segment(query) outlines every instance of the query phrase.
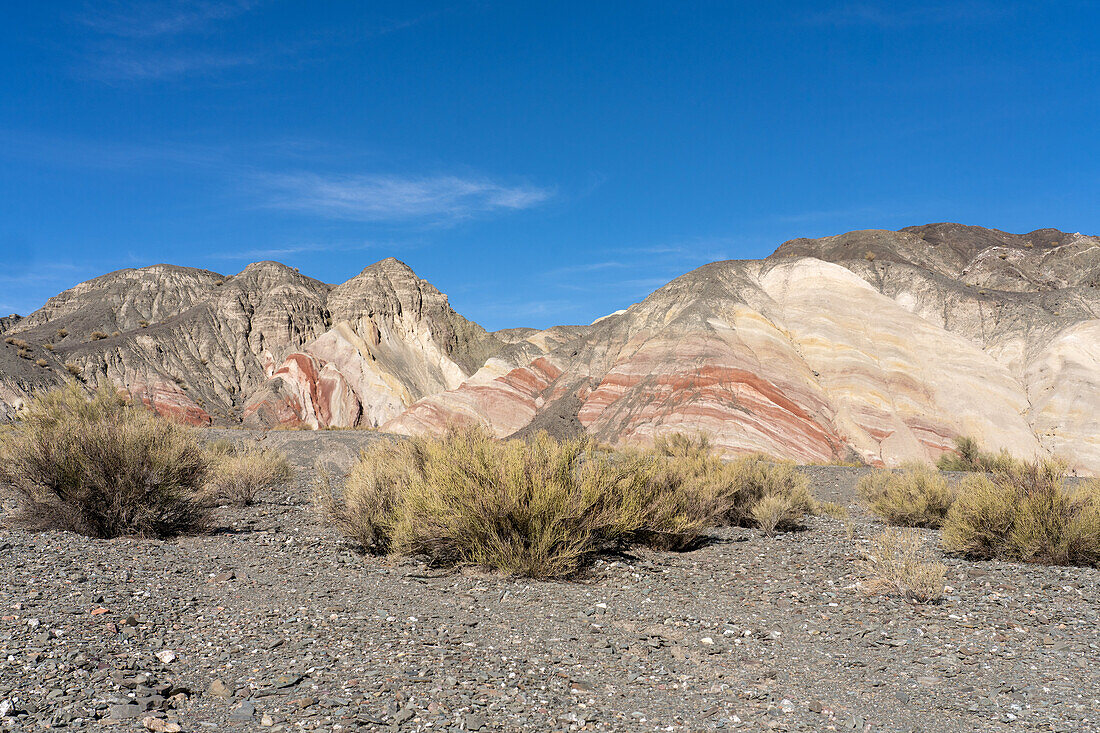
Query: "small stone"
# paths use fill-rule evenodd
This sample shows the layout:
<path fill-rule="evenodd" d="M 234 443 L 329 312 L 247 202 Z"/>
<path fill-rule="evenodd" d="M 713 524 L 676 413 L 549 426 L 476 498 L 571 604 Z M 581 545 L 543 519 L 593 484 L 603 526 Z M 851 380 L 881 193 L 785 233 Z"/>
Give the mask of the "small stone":
<path fill-rule="evenodd" d="M 162 719 L 151 716 L 146 716 L 142 721 L 143 726 L 147 729 L 156 733 L 179 733 L 182 729 L 178 723 L 166 721 Z"/>
<path fill-rule="evenodd" d="M 795 710 L 795 705 L 791 700 L 784 698 L 779 705 L 780 709 L 785 713 L 793 713 Z"/>
<path fill-rule="evenodd" d="M 264 727 L 271 727 L 275 725 L 275 721 L 268 713 L 264 713 L 261 718 L 260 724 Z"/>
<path fill-rule="evenodd" d="M 162 650 L 155 653 L 156 658 L 165 664 L 169 664 L 176 660 L 176 654 L 170 650 Z"/>
<path fill-rule="evenodd" d="M 256 712 L 254 704 L 249 701 L 245 700 L 229 714 L 229 719 L 235 721 L 248 721 L 252 719 Z"/>
<path fill-rule="evenodd" d="M 118 720 L 126 720 L 135 718 L 146 711 L 141 706 L 131 703 L 112 705 L 109 710 L 109 717 Z"/>
<path fill-rule="evenodd" d="M 215 697 L 226 699 L 233 697 L 233 691 L 220 679 L 215 679 L 210 685 L 208 689 L 209 694 Z"/>
<path fill-rule="evenodd" d="M 465 727 L 467 731 L 478 731 L 485 727 L 485 721 L 483 717 L 479 715 L 469 713 L 465 715 L 464 720 Z"/>

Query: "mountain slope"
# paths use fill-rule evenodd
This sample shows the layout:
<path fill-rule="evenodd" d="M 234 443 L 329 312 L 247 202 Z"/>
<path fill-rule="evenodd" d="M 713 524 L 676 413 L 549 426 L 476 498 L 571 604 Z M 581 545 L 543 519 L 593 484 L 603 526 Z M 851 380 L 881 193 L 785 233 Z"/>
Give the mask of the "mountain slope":
<path fill-rule="evenodd" d="M 704 430 L 729 454 L 760 450 L 805 461 L 830 460 L 854 455 L 876 464 L 931 458 L 951 447 L 953 437 L 964 433 L 1019 455 L 1060 454 L 1082 469 L 1100 470 L 1100 427 L 1095 416 L 1100 394 L 1100 363 L 1097 359 L 1099 239 L 1045 230 L 1021 236 L 957 225 L 932 225 L 899 232 L 867 231 L 816 240 L 792 240 L 765 260 L 712 263 L 673 281 L 623 313 L 597 322 L 586 334 L 488 383 L 469 384 L 422 400 L 383 428 L 404 433 L 436 431 L 451 423 L 481 422 L 500 435 L 528 432 L 534 424 L 588 432 L 609 443 L 647 443 L 666 432 Z"/>

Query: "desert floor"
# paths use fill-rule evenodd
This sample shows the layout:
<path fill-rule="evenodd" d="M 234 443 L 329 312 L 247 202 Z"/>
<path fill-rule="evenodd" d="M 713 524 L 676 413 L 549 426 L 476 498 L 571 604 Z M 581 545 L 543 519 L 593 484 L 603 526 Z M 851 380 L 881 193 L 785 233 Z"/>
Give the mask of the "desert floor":
<path fill-rule="evenodd" d="M 864 469 L 807 466 L 817 498 L 851 505 L 851 519 L 809 518 L 806 529 L 769 538 L 749 529 L 723 531 L 701 549 L 683 553 L 640 552 L 603 559 L 576 582 L 535 582 L 473 570 L 443 572 L 414 561 L 363 556 L 321 521 L 308 502 L 317 462 L 339 474 L 373 433 L 358 431 L 256 433 L 228 430 L 218 435 L 280 448 L 298 468 L 298 480 L 252 507 L 216 509 L 214 533 L 164 542 L 132 539 L 104 541 L 58 532 L 36 534 L 0 527 L 0 730 L 108 729 L 249 730 L 630 730 L 1088 731 L 1100 729 L 1100 570 L 942 559 L 949 566 L 947 598 L 935 606 L 867 595 L 856 584 L 868 577 L 865 548 L 882 525 L 855 507 L 854 484 Z"/>

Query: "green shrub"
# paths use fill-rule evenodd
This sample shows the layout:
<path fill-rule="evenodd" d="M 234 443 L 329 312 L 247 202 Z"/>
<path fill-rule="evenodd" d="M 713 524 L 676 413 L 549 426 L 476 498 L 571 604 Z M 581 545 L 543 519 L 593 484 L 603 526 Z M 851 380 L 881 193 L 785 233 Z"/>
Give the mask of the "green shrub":
<path fill-rule="evenodd" d="M 857 485 L 857 492 L 870 511 L 885 520 L 888 524 L 901 526 L 939 528 L 954 500 L 954 494 L 945 478 L 937 471 L 922 464 L 911 464 L 898 471 L 878 470 L 861 478 Z"/>
<path fill-rule="evenodd" d="M 1021 462 L 1015 459 L 1004 449 L 997 453 L 983 451 L 977 441 L 970 437 L 962 436 L 955 439 L 955 451 L 944 453 L 937 461 L 937 467 L 943 471 L 972 472 L 981 472 L 988 473 L 1011 470 L 1020 466 Z"/>
<path fill-rule="evenodd" d="M 322 490 L 319 504 L 342 531 L 371 551 L 425 556 L 436 565 L 479 565 L 531 577 L 560 577 L 576 573 L 597 551 L 637 542 L 660 547 L 682 547 L 698 540 L 713 518 L 713 507 L 707 500 L 680 490 L 675 475 L 661 460 L 640 454 L 612 456 L 595 452 L 590 441 L 583 438 L 558 442 L 542 433 L 530 441 L 495 441 L 485 431 L 476 429 L 453 431 L 439 439 L 419 437 L 404 441 L 378 441 L 363 452 L 338 497 Z"/>
<path fill-rule="evenodd" d="M 1100 483 L 1094 481 L 1072 489 L 1065 487 L 1065 466 L 1053 460 L 1020 464 L 992 475 L 969 477 L 960 485 L 958 499 L 947 516 L 943 529 L 943 544 L 946 549 L 973 559 L 1002 559 L 1015 561 L 1094 566 L 1100 565 Z"/>
<path fill-rule="evenodd" d="M 206 477 L 207 463 L 197 440 L 189 430 L 124 401 L 105 383 L 90 401 L 75 383 L 32 398 L 20 419 L 5 434 L 0 448 L 0 479 L 14 486 L 18 502 L 17 520 L 31 528 L 68 530 L 94 537 L 107 538 L 128 535 L 163 537 L 202 528 L 206 512 L 194 498 Z"/>
<path fill-rule="evenodd" d="M 544 433 L 529 441 L 496 441 L 483 430 L 455 430 L 438 439 L 419 437 L 401 441 L 378 441 L 365 450 L 337 494 L 324 479 L 316 500 L 323 512 L 344 533 L 370 552 L 426 556 L 434 564 L 447 566 L 473 564 L 533 577 L 562 577 L 576 572 L 598 552 L 635 543 L 658 549 L 683 549 L 699 543 L 708 527 L 732 523 L 755 524 L 770 532 L 793 524 L 812 506 L 804 479 L 788 465 L 777 466 L 754 456 L 728 465 L 707 453 L 703 441 L 670 443 L 672 450 L 610 452 L 599 450 L 589 438 L 557 442 Z"/>
<path fill-rule="evenodd" d="M 207 482 L 201 493 L 201 500 L 208 505 L 224 502 L 244 506 L 254 505 L 262 491 L 273 489 L 290 481 L 293 476 L 293 471 L 285 455 L 277 451 L 254 448 L 241 450 L 228 440 L 219 440 L 206 445 L 206 453 L 210 468 Z"/>

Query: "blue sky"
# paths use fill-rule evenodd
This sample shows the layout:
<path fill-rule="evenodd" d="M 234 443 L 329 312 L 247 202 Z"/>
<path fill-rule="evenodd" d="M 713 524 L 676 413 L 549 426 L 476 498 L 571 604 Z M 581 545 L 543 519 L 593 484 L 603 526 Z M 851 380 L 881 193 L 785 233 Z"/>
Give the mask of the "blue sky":
<path fill-rule="evenodd" d="M 108 270 L 167 262 L 235 273 L 252 261 L 275 258 L 327 282 L 342 282 L 378 258 L 397 256 L 449 295 L 456 310 L 490 328 L 586 322 L 630 304 L 679 274 L 716 259 L 762 257 L 787 238 L 955 220 L 1018 232 L 1047 226 L 1100 234 L 1100 54 L 1095 43 L 1100 3 L 1092 2 L 635 2 L 297 2 L 289 0 L 102 0 L 95 2 L 8 3 L 0 42 L 0 311 L 28 313 L 58 291 Z"/>

